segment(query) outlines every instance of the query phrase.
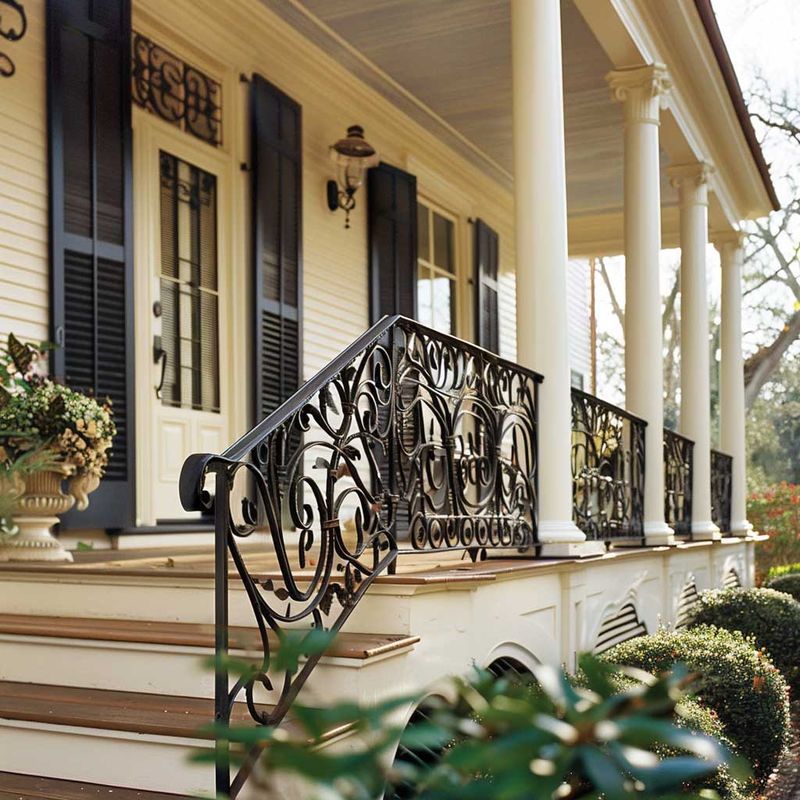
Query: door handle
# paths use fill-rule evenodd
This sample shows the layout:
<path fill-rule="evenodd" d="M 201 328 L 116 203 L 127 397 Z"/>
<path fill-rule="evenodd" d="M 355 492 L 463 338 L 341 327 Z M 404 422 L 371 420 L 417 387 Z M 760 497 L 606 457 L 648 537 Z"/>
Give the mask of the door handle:
<path fill-rule="evenodd" d="M 161 365 L 160 378 L 159 382 L 155 389 L 156 399 L 162 399 L 161 393 L 164 385 L 168 356 L 167 351 L 163 349 L 161 336 L 154 336 L 153 343 L 153 363 Z"/>

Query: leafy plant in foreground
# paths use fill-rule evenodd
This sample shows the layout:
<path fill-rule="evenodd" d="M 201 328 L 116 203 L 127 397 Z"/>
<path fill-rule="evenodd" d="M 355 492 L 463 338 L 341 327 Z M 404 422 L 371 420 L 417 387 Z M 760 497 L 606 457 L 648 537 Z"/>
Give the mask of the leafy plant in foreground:
<path fill-rule="evenodd" d="M 579 688 L 563 670 L 542 666 L 535 670 L 536 686 L 526 685 L 479 671 L 471 680 L 453 680 L 452 701 L 427 699 L 428 719 L 403 731 L 404 711 L 420 699 L 400 696 L 368 708 L 344 703 L 323 710 L 294 705 L 292 714 L 303 733 L 291 740 L 284 731 L 252 728 L 223 731 L 227 739 L 247 745 L 266 744 L 255 778 L 269 797 L 284 780 L 301 778 L 308 798 L 347 798 L 351 800 L 373 800 L 385 790 L 387 795 L 430 800 L 531 800 L 544 797 L 571 800 L 602 797 L 612 800 L 635 798 L 712 797 L 715 793 L 686 787 L 708 784 L 722 764 L 729 764 L 736 777 L 747 777 L 741 761 L 716 739 L 676 723 L 676 706 L 691 678 L 681 666 L 658 678 L 634 669 L 623 670 L 634 679 L 623 689 L 615 678 L 619 669 L 586 654 L 579 661 L 585 679 Z M 421 748 L 441 754 L 439 758 L 388 763 L 399 738 L 408 750 Z M 346 726 L 351 735 L 347 752 L 319 745 L 326 732 Z"/>

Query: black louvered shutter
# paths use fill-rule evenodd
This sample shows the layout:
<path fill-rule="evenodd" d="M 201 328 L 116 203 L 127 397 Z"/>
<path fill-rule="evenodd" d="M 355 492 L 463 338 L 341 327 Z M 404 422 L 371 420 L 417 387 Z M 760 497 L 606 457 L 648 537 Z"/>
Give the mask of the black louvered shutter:
<path fill-rule="evenodd" d="M 257 422 L 281 405 L 298 388 L 301 378 L 301 309 L 302 287 L 301 236 L 301 106 L 260 76 L 254 75 L 252 83 L 252 187 L 254 232 L 254 331 L 256 375 L 254 409 Z"/>
<path fill-rule="evenodd" d="M 132 227 L 131 218 L 130 37 L 130 2 L 125 0 L 79 3 L 62 0 L 47 0 L 47 52 L 50 197 L 51 317 L 53 339 L 59 346 L 51 356 L 51 372 L 72 387 L 112 399 L 117 430 L 106 475 L 85 512 L 67 514 L 61 519 L 64 527 L 115 528 L 131 526 L 135 517 L 134 464 Z"/>
<path fill-rule="evenodd" d="M 410 317 L 416 316 L 417 217 L 417 200 L 416 177 L 397 168 L 382 163 L 368 172 L 368 212 L 370 291 L 370 316 L 373 323 L 385 315 L 401 314 Z"/>
<path fill-rule="evenodd" d="M 475 336 L 477 344 L 493 352 L 499 352 L 498 272 L 499 264 L 499 235 L 481 219 L 476 219 L 474 226 L 474 243 L 473 247 L 474 273 L 473 277 L 475 304 Z"/>

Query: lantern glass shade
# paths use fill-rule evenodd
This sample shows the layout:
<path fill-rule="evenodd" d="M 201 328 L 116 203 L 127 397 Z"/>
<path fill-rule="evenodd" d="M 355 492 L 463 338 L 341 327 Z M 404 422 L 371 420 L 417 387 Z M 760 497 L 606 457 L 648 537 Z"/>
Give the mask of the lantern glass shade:
<path fill-rule="evenodd" d="M 379 163 L 379 157 L 374 147 L 365 140 L 362 126 L 353 125 L 348 128 L 346 137 L 337 141 L 330 149 L 331 158 L 338 166 L 338 181 L 342 190 L 350 194 L 354 193 L 363 183 L 365 173 L 367 169 Z"/>

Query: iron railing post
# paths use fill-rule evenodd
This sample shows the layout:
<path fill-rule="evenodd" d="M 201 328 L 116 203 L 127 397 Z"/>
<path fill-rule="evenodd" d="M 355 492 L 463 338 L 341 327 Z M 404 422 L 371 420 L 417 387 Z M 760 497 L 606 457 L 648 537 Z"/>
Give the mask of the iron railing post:
<path fill-rule="evenodd" d="M 228 510 L 228 477 L 223 467 L 218 465 L 215 474 L 214 518 L 215 542 L 215 721 L 217 727 L 215 741 L 215 768 L 217 797 L 228 797 L 231 788 L 229 740 L 222 734 L 230 724 L 229 678 L 227 662 L 229 633 L 228 628 L 228 546 L 227 542 Z"/>

